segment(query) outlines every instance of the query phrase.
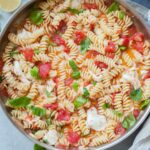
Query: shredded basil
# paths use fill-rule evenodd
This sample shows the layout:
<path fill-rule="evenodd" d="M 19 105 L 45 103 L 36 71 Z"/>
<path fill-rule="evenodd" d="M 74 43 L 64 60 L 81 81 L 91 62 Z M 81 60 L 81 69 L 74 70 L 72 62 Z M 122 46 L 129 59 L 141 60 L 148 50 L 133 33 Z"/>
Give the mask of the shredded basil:
<path fill-rule="evenodd" d="M 39 146 L 41 145 L 35 144 L 34 146 L 34 150 L 46 150 L 46 148 Z"/>
<path fill-rule="evenodd" d="M 88 88 L 83 88 L 83 96 L 87 98 L 88 96 L 89 98 L 90 94 L 88 90 L 86 89 Z"/>
<path fill-rule="evenodd" d="M 73 71 L 78 71 L 78 68 L 74 61 L 75 60 L 71 60 L 70 59 L 69 64 Z"/>
<path fill-rule="evenodd" d="M 33 114 L 37 116 L 40 116 L 41 117 L 46 115 L 46 110 L 47 109 L 38 107 L 32 106 L 30 108 Z"/>
<path fill-rule="evenodd" d="M 115 110 L 113 110 L 113 113 L 119 117 L 122 117 L 124 115 L 120 112 Z"/>
<path fill-rule="evenodd" d="M 15 107 L 13 108 L 18 108 L 25 107 L 30 104 L 31 100 L 30 98 L 26 97 L 19 97 L 21 98 L 11 99 L 9 101 L 10 106 Z"/>
<path fill-rule="evenodd" d="M 1 77 L 0 75 L 0 83 L 2 83 L 3 79 L 2 75 Z"/>
<path fill-rule="evenodd" d="M 33 9 L 30 13 L 30 16 L 29 17 L 31 22 L 37 25 L 38 25 L 42 24 L 44 20 L 43 19 L 42 12 L 41 11 L 37 9 Z"/>
<path fill-rule="evenodd" d="M 72 78 L 77 80 L 77 78 L 78 80 L 81 76 L 79 71 L 73 71 L 71 74 L 71 76 Z"/>
<path fill-rule="evenodd" d="M 125 12 L 121 11 L 119 11 L 119 19 L 123 20 L 125 16 Z"/>
<path fill-rule="evenodd" d="M 107 12 L 108 14 L 114 11 L 119 10 L 119 3 L 117 2 L 113 2 L 111 6 L 107 9 Z"/>
<path fill-rule="evenodd" d="M 72 13 L 73 14 L 78 14 L 83 13 L 84 10 L 82 9 L 80 10 L 72 8 L 69 8 L 65 11 L 68 11 Z"/>
<path fill-rule="evenodd" d="M 88 49 L 91 43 L 91 40 L 88 38 L 87 38 L 81 42 L 80 47 L 81 53 L 83 53 L 84 54 Z"/>
<path fill-rule="evenodd" d="M 74 105 L 76 109 L 77 109 L 82 106 L 89 101 L 88 100 L 88 99 L 82 96 L 80 96 L 76 98 L 74 102 Z"/>
<path fill-rule="evenodd" d="M 96 80 L 95 82 L 94 80 L 92 84 L 95 86 L 97 84 Z"/>
<path fill-rule="evenodd" d="M 127 50 L 127 47 L 125 46 L 119 46 L 119 48 L 122 52 L 123 51 Z"/>
<path fill-rule="evenodd" d="M 137 90 L 133 89 L 130 94 L 130 98 L 135 101 L 140 101 L 142 99 L 142 95 L 143 93 L 141 89 L 142 88 L 137 89 L 135 89 Z"/>
<path fill-rule="evenodd" d="M 50 90 L 50 92 L 46 90 L 46 96 L 49 98 L 50 97 L 52 92 Z"/>
<path fill-rule="evenodd" d="M 150 99 L 149 99 L 142 101 L 140 104 L 140 108 L 141 110 L 145 109 L 149 104 L 150 106 Z"/>
<path fill-rule="evenodd" d="M 104 103 L 106 104 L 103 104 L 102 108 L 105 109 L 106 109 L 110 108 L 110 104 L 108 103 Z"/>
<path fill-rule="evenodd" d="M 39 49 L 35 49 L 34 52 L 35 54 L 39 54 L 40 52 L 40 50 Z"/>
<path fill-rule="evenodd" d="M 35 78 L 36 79 L 40 79 L 39 73 L 39 69 L 37 67 L 33 67 L 30 71 L 31 76 Z"/>
<path fill-rule="evenodd" d="M 78 91 L 79 85 L 77 82 L 74 82 L 72 86 L 75 91 Z"/>
<path fill-rule="evenodd" d="M 17 50 L 12 51 L 10 53 L 10 57 L 13 57 L 14 55 L 19 54 L 19 51 Z"/>

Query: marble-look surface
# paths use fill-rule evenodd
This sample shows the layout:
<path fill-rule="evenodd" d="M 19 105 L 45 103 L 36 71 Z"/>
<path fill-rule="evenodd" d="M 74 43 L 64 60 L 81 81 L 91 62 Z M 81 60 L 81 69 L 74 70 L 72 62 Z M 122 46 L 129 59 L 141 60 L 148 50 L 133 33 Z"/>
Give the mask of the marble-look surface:
<path fill-rule="evenodd" d="M 5 115 L 0 106 L 0 150 L 33 150 L 33 147 L 34 143 L 28 139 L 19 131 L 13 125 L 8 119 Z M 129 148 L 133 141 L 138 131 L 135 132 L 135 133 L 126 140 L 125 141 L 110 149 L 108 150 L 127 150 Z M 5 24 L 4 20 L 3 22 L 2 20 L 7 19 L 8 21 L 8 17 L 12 14 L 4 14 L 3 12 L 3 18 L 2 15 L 2 11 L 0 11 L 0 22 L 3 27 Z M 140 2 L 144 4 L 150 8 L 150 0 L 133 0 L 139 2 Z M 22 6 L 26 1 L 28 0 L 22 0 Z"/>

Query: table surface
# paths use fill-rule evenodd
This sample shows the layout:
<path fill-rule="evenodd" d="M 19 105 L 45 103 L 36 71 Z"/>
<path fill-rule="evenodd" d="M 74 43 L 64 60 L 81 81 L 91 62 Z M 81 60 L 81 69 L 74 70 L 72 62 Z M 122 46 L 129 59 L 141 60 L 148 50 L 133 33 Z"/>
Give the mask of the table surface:
<path fill-rule="evenodd" d="M 1 108 L 0 106 L 0 108 L 0 141 L 0 150 L 32 150 L 33 148 L 34 143 L 28 139 L 18 130 L 12 124 L 5 115 Z M 135 137 L 139 130 L 139 129 L 126 140 L 114 147 L 108 150 L 127 150 L 131 145 Z M 150 8 L 150 0 L 132 0 L 137 2 L 149 8 Z M 22 4 L 26 1 L 28 0 L 22 0 Z M 9 14 L 6 14 L 6 16 L 9 16 Z"/>

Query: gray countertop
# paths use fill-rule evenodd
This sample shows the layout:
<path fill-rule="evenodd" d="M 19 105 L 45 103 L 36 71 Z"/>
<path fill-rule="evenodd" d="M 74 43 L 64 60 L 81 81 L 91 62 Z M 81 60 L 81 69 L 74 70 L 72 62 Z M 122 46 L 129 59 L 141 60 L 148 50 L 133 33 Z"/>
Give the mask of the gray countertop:
<path fill-rule="evenodd" d="M 34 143 L 25 137 L 21 132 L 16 129 L 5 115 L 0 106 L 0 150 L 33 150 L 33 147 Z M 139 130 L 139 129 L 126 140 L 114 147 L 108 150 L 127 150 L 131 145 L 135 137 Z M 145 1 L 147 6 L 150 6 L 150 0 L 133 0 L 136 1 L 141 2 Z M 10 14 L 5 14 L 3 17 L 8 19 L 8 16 L 10 16 Z M 22 0 L 22 4 L 26 1 L 28 0 Z M 126 0 L 128 1 L 130 0 Z"/>

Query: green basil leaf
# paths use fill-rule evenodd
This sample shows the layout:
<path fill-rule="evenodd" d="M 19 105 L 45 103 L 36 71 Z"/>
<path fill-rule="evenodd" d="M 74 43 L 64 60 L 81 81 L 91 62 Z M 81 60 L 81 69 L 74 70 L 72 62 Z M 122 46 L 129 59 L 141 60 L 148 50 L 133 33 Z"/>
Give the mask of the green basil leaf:
<path fill-rule="evenodd" d="M 19 54 L 19 51 L 17 50 L 12 51 L 10 53 L 10 57 L 13 57 L 14 55 Z"/>
<path fill-rule="evenodd" d="M 37 67 L 33 67 L 30 71 L 31 76 L 35 78 L 36 79 L 40 79 L 39 74 L 39 69 Z"/>
<path fill-rule="evenodd" d="M 1 77 L 0 75 L 0 83 L 2 83 L 3 79 L 2 75 Z"/>
<path fill-rule="evenodd" d="M 79 85 L 77 82 L 74 82 L 72 86 L 75 91 L 78 91 Z"/>
<path fill-rule="evenodd" d="M 88 49 L 91 43 L 91 40 L 88 38 L 87 38 L 81 42 L 80 47 L 81 53 L 83 53 L 84 54 Z"/>
<path fill-rule="evenodd" d="M 46 96 L 49 98 L 51 96 L 51 92 L 50 92 L 46 90 Z"/>
<path fill-rule="evenodd" d="M 74 102 L 74 105 L 76 109 L 82 106 L 89 101 L 88 100 L 88 99 L 82 96 L 80 96 L 76 98 Z"/>
<path fill-rule="evenodd" d="M 106 104 L 103 104 L 102 108 L 105 109 L 106 109 L 110 108 L 110 104 L 108 103 L 104 103 Z"/>
<path fill-rule="evenodd" d="M 87 88 L 83 88 L 83 96 L 85 97 L 89 97 L 90 95 L 89 90 L 88 92 Z"/>
<path fill-rule="evenodd" d="M 135 101 L 140 101 L 142 98 L 142 93 L 143 93 L 141 89 L 140 88 L 138 89 L 135 90 L 135 89 L 131 91 L 130 96 L 131 99 Z"/>
<path fill-rule="evenodd" d="M 34 146 L 34 150 L 46 150 L 46 148 L 39 146 L 41 145 L 35 144 Z"/>
<path fill-rule="evenodd" d="M 49 127 L 52 123 L 51 120 L 52 119 L 47 119 L 46 122 Z"/>
<path fill-rule="evenodd" d="M 130 127 L 128 122 L 125 118 L 122 123 L 122 127 L 126 129 L 130 129 L 128 128 Z"/>
<path fill-rule="evenodd" d="M 71 73 L 71 77 L 74 79 L 79 79 L 81 76 L 79 71 L 75 71 Z"/>
<path fill-rule="evenodd" d="M 97 84 L 96 80 L 95 82 L 94 80 L 92 84 L 95 86 Z"/>
<path fill-rule="evenodd" d="M 120 112 L 115 110 L 113 110 L 113 113 L 119 117 L 122 117 L 124 115 Z"/>
<path fill-rule="evenodd" d="M 119 10 L 119 3 L 117 2 L 113 2 L 111 6 L 107 9 L 107 12 L 108 14 L 114 11 Z"/>
<path fill-rule="evenodd" d="M 127 50 L 127 47 L 125 46 L 119 46 L 119 48 L 122 52 L 123 51 Z"/>
<path fill-rule="evenodd" d="M 37 116 L 40 116 L 41 117 L 46 115 L 46 110 L 47 109 L 38 107 L 32 106 L 30 107 L 32 108 L 30 108 L 33 114 Z"/>
<path fill-rule="evenodd" d="M 136 120 L 133 114 L 130 114 L 127 118 L 127 120 L 131 128 L 136 122 Z"/>
<path fill-rule="evenodd" d="M 82 12 L 80 10 L 72 8 L 68 8 L 67 11 L 71 12 L 73 14 L 80 14 Z"/>
<path fill-rule="evenodd" d="M 31 100 L 30 98 L 26 97 L 19 97 L 21 98 L 11 99 L 10 98 L 9 103 L 12 107 L 17 108 L 25 107 L 30 104 Z"/>
<path fill-rule="evenodd" d="M 44 20 L 43 19 L 42 12 L 41 11 L 37 9 L 33 9 L 30 13 L 30 16 L 29 17 L 31 22 L 37 25 L 38 25 L 42 24 Z"/>
<path fill-rule="evenodd" d="M 39 49 L 35 49 L 34 52 L 35 54 L 39 54 L 40 52 L 40 50 Z"/>
<path fill-rule="evenodd" d="M 75 60 L 71 60 L 70 59 L 69 64 L 73 71 L 78 71 L 78 68 L 74 61 Z"/>
<path fill-rule="evenodd" d="M 149 99 L 142 101 L 140 104 L 140 108 L 141 110 L 145 109 L 149 104 L 150 106 L 150 99 Z"/>
<path fill-rule="evenodd" d="M 119 19 L 123 20 L 125 16 L 125 12 L 121 11 L 119 11 Z"/>

